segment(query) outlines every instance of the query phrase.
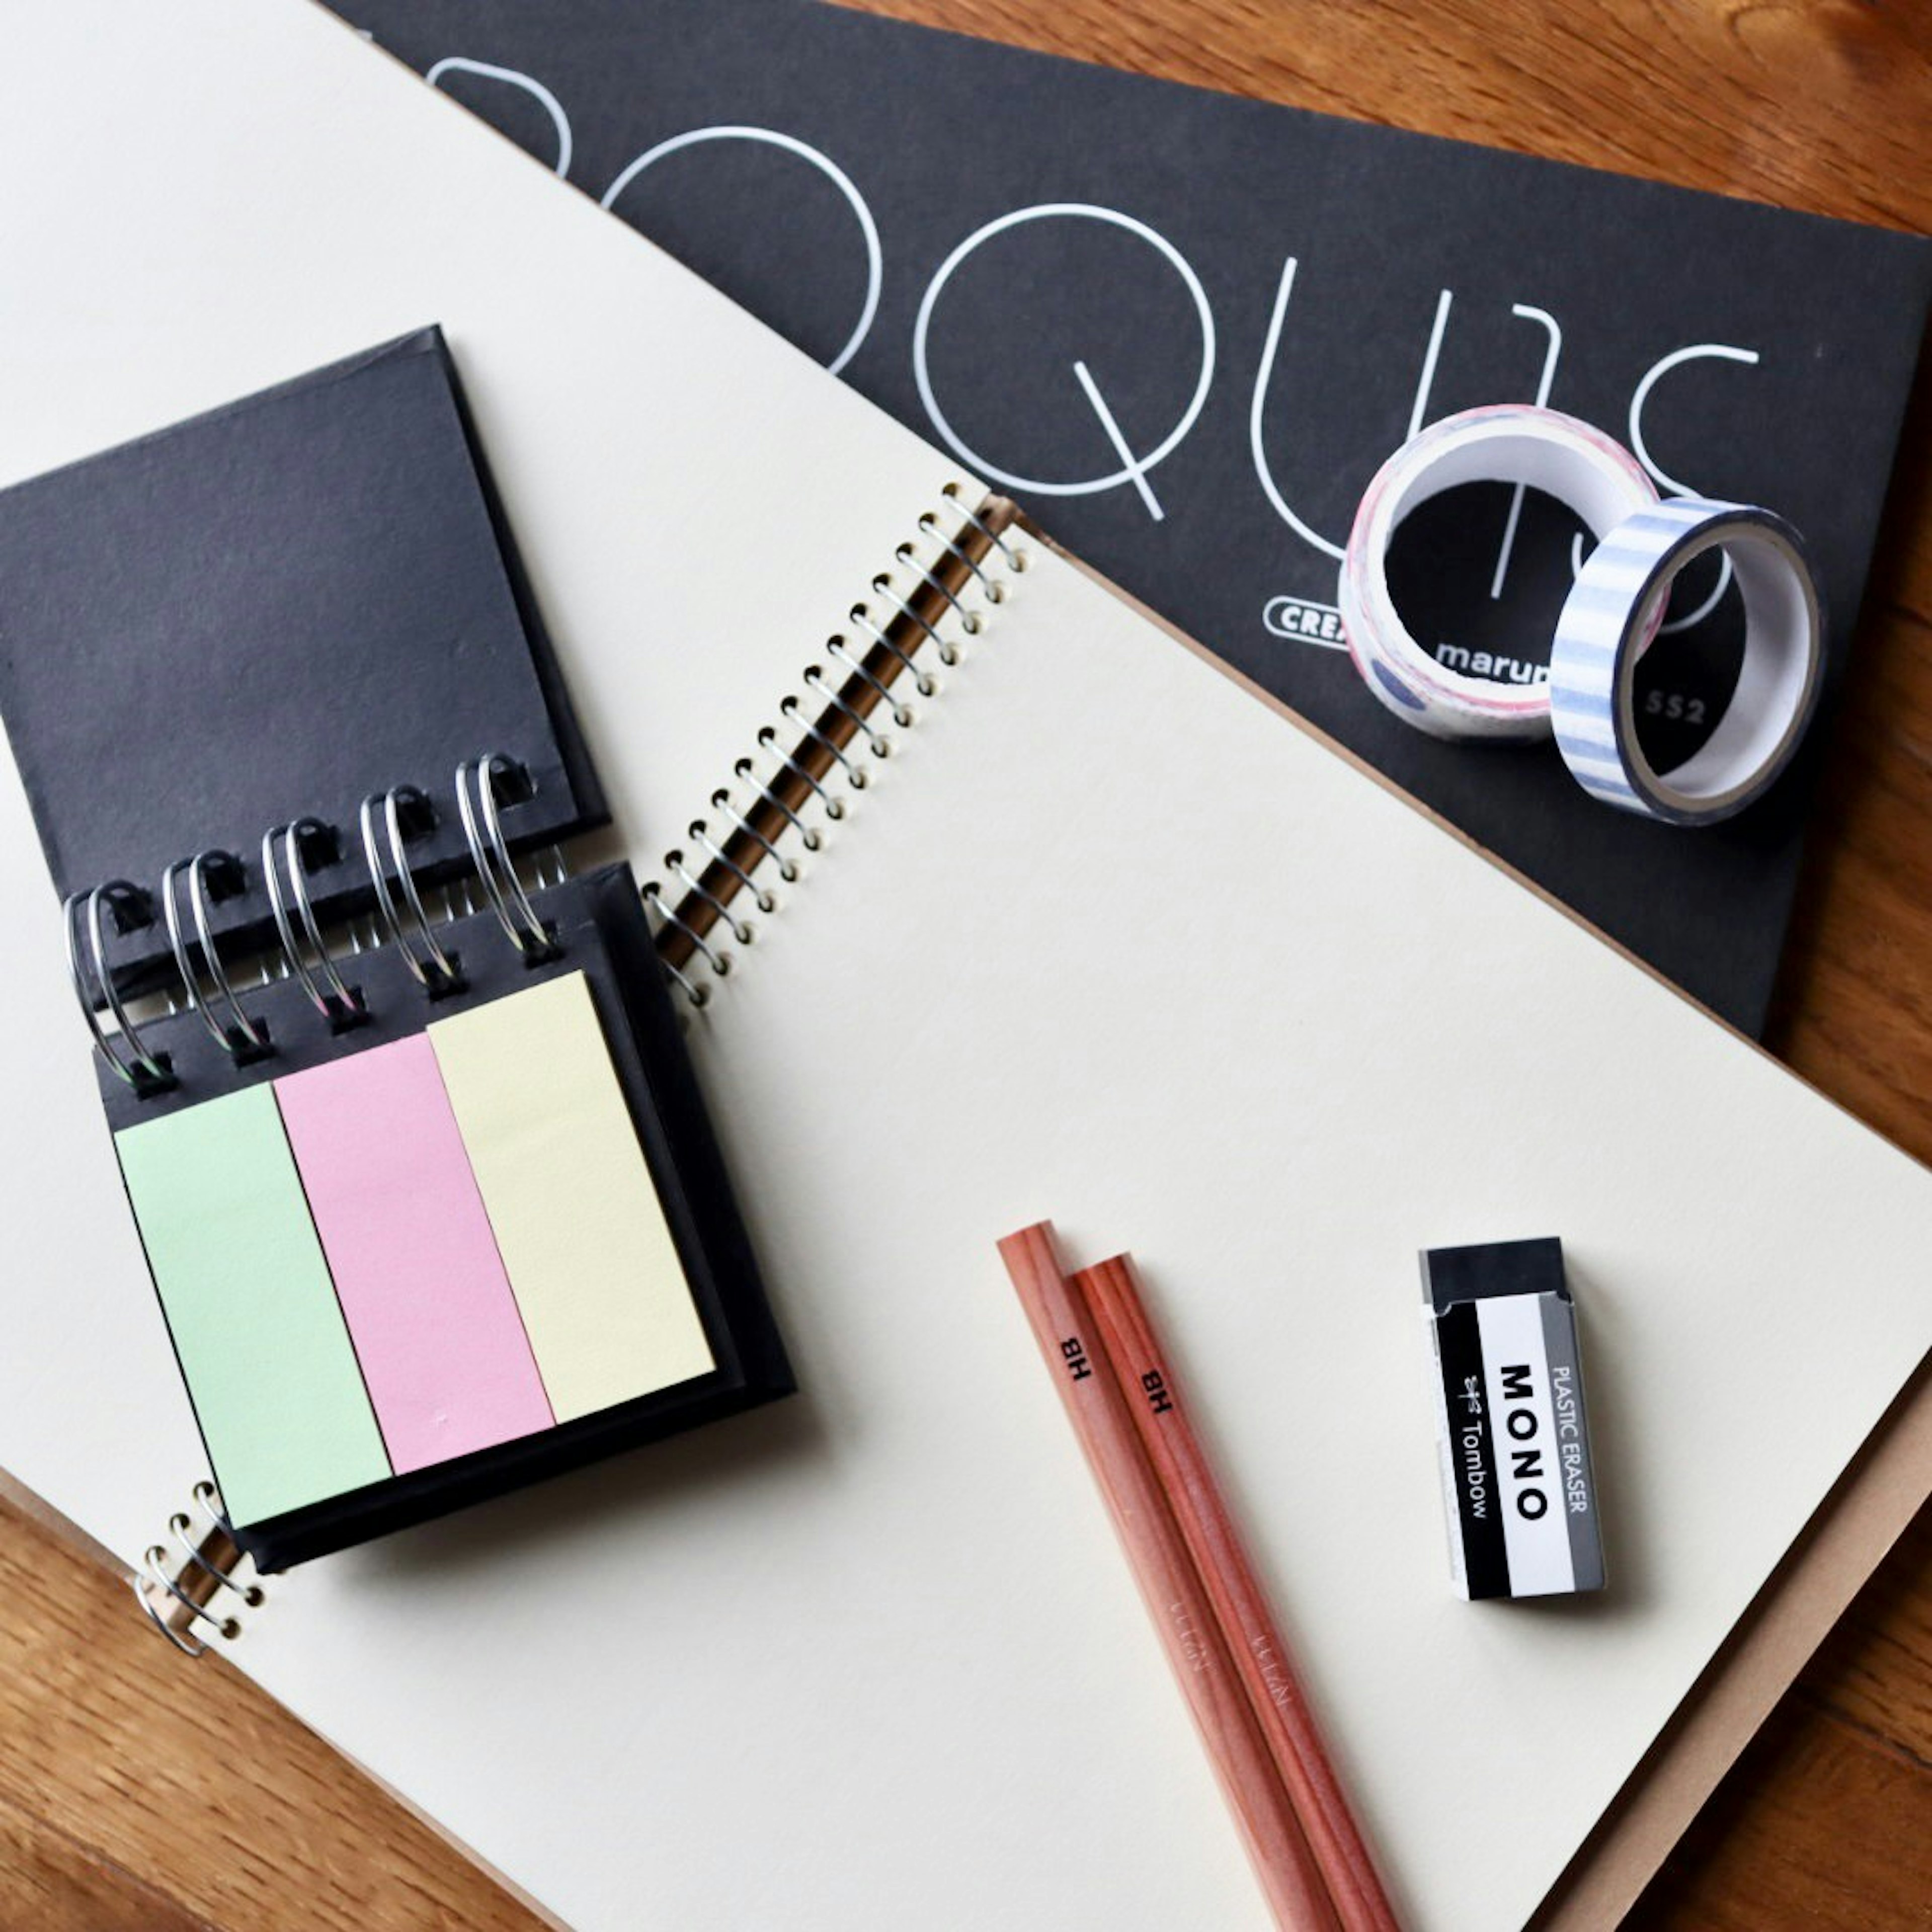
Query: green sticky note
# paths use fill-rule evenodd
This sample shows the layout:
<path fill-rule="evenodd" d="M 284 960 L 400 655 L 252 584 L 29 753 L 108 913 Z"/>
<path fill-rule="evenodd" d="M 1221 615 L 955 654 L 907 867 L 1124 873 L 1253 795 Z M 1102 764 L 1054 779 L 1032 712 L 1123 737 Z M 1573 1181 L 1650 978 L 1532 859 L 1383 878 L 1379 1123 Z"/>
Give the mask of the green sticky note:
<path fill-rule="evenodd" d="M 272 1089 L 264 1083 L 119 1131 L 115 1144 L 147 1255 L 228 1514 L 236 1524 L 254 1523 L 387 1478 L 391 1470 Z"/>

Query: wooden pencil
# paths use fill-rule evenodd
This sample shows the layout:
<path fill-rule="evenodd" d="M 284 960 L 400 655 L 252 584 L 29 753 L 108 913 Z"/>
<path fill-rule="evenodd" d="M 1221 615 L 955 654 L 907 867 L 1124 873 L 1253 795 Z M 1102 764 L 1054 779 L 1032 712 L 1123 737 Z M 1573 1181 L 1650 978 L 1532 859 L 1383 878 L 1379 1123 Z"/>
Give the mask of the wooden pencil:
<path fill-rule="evenodd" d="M 1264 1741 L 1302 1822 L 1344 1932 L 1392 1932 L 1397 1922 L 1267 1600 L 1180 1394 L 1128 1258 L 1123 1255 L 1078 1272 L 1074 1286 L 1084 1294 L 1118 1384 L 1128 1395 L 1133 1420 L 1258 1720 Z"/>
<path fill-rule="evenodd" d="M 1174 1518 L 1160 1491 L 1125 1396 L 1101 1353 L 1088 1309 L 1059 1265 L 1048 1224 L 1040 1222 L 1001 1240 L 998 1248 L 1100 1490 L 1278 1925 L 1295 1932 L 1332 1932 L 1337 1924 L 1321 1871 L 1266 1744 Z"/>

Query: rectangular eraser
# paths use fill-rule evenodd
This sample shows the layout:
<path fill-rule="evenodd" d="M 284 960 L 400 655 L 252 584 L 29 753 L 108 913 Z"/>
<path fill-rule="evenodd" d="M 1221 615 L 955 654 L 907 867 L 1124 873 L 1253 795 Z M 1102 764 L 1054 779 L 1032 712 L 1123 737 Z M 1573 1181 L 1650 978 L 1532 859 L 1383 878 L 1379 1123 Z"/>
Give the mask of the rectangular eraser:
<path fill-rule="evenodd" d="M 1551 1238 L 1424 1251 L 1420 1256 L 1424 1303 L 1436 1364 L 1438 1437 L 1453 1570 L 1459 1591 L 1470 1600 L 1544 1596 L 1598 1590 L 1606 1580 L 1573 1304 L 1558 1239 Z"/>

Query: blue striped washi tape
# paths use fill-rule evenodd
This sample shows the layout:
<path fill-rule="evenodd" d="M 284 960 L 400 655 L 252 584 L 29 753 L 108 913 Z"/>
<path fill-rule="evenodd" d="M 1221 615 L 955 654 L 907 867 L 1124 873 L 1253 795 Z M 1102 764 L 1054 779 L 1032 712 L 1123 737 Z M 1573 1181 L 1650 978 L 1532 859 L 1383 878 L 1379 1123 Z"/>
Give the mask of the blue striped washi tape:
<path fill-rule="evenodd" d="M 1389 594 L 1386 564 L 1394 530 L 1418 506 L 1441 493 L 1469 482 L 1495 481 L 1526 485 L 1556 497 L 1573 509 L 1598 540 L 1630 514 L 1658 501 L 1655 487 L 1634 455 L 1592 425 L 1562 412 L 1526 404 L 1477 408 L 1445 418 L 1412 436 L 1379 470 L 1359 506 L 1340 567 L 1337 602 L 1351 656 L 1367 687 L 1388 709 L 1412 727 L 1442 739 L 1526 740 L 1547 736 L 1550 730 L 1549 688 L 1541 678 L 1521 686 L 1460 672 L 1439 661 L 1407 630 Z"/>
<path fill-rule="evenodd" d="M 1795 753 L 1816 706 L 1820 680 L 1823 631 L 1821 599 L 1801 536 L 1779 516 L 1759 508 L 1684 496 L 1645 508 L 1618 526 L 1583 564 L 1561 614 L 1552 654 L 1550 696 L 1556 742 L 1570 770 L 1591 795 L 1624 810 L 1680 826 L 1718 822 L 1745 808 L 1772 784 Z M 1746 629 L 1744 659 L 1734 694 L 1711 738 L 1690 759 L 1661 775 L 1648 763 L 1638 742 L 1634 689 L 1635 662 L 1661 616 L 1670 584 L 1694 558 L 1717 546 L 1724 548 L 1744 603 Z"/>

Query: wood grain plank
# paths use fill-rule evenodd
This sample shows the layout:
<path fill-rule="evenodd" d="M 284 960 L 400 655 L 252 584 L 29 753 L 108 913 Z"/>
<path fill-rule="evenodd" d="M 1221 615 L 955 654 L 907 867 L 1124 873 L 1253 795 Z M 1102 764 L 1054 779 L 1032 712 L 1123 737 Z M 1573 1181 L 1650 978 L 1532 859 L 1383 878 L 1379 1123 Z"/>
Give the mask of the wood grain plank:
<path fill-rule="evenodd" d="M 208 1921 L 191 1914 L 146 1882 L 11 1804 L 0 1803 L 0 1927 L 44 1932 L 219 1932 Z"/>
<path fill-rule="evenodd" d="M 1802 1674 L 1796 1696 L 1800 1702 L 1857 1731 L 1922 1773 L 1932 1774 L 1932 1510 L 1922 1514 Z M 1926 1786 L 1921 1801 L 1932 1808 L 1932 1785 Z M 1922 1820 L 1932 1838 L 1932 1811 Z"/>
<path fill-rule="evenodd" d="M 1924 1515 L 1894 1552 L 1673 1852 L 1628 1923 L 1637 1932 L 1770 1932 L 1784 1927 L 1845 1930 L 1932 1925 L 1932 1764 L 1889 1733 L 1923 1725 L 1926 1684 L 1932 1675 L 1926 1620 L 1932 1604 L 1932 1514 Z"/>
<path fill-rule="evenodd" d="M 1855 1932 L 1925 1924 L 1932 1888 L 1932 1841 L 1913 1772 L 1869 1748 L 1856 1732 L 1780 1712 L 1751 1749 L 1738 1784 L 1718 1794 L 1658 1882 L 1632 1924 L 1701 1928 L 1703 1932 L 1756 1932 L 1786 1924 Z M 1820 1807 L 1829 1807 L 1837 1825 L 1828 1839 L 1814 1828 Z"/>
<path fill-rule="evenodd" d="M 538 1922 L 432 1832 L 236 1670 L 212 1659 L 192 1664 L 154 1634 L 122 1582 L 6 1502 L 0 1505 L 0 1924 L 61 1923 L 34 1903 L 36 1894 L 74 1874 L 82 1903 L 63 1897 L 59 1910 L 106 1927 L 130 1897 L 152 1907 L 127 1922 L 176 1932 L 170 1918 L 228 1932 L 365 1932 L 365 1928 L 458 1925 L 482 1932 L 529 1932 Z"/>
<path fill-rule="evenodd" d="M 1575 9 L 1540 0 L 1301 0 L 1290 6 L 1243 0 L 1070 0 L 1046 10 L 1016 0 L 847 0 L 871 10 L 1258 98 L 1922 232 L 1928 198 L 1922 139 L 1932 104 L 1932 12 L 1918 7 L 1727 0 L 1621 0 L 1613 6 Z"/>
<path fill-rule="evenodd" d="M 1905 431 L 1854 654 L 1853 673 L 1835 717 L 1767 1043 L 1797 1071 L 1922 1161 L 1932 1156 L 1932 378 L 1922 369 Z"/>
<path fill-rule="evenodd" d="M 1932 6 L 1850 0 L 1623 0 L 1588 9 L 1530 0 L 1063 0 L 1050 10 L 1014 0 L 858 0 L 876 10 L 1240 93 L 1922 232 L 1932 226 L 1932 176 L 1923 152 L 1932 117 Z M 122 1588 L 26 1517 L 0 1504 L 0 1927 L 173 1932 L 307 1927 L 530 1928 L 538 1922 L 379 1789 L 231 1670 L 184 1664 L 136 1617 Z M 1922 382 L 1820 798 L 1772 1040 L 1806 1078 L 1922 1158 L 1932 1158 L 1932 388 Z M 1932 1516 L 1926 1516 L 1867 1589 L 1679 1847 L 1631 1922 L 1676 1932 L 1768 1932 L 1932 1924 Z"/>

